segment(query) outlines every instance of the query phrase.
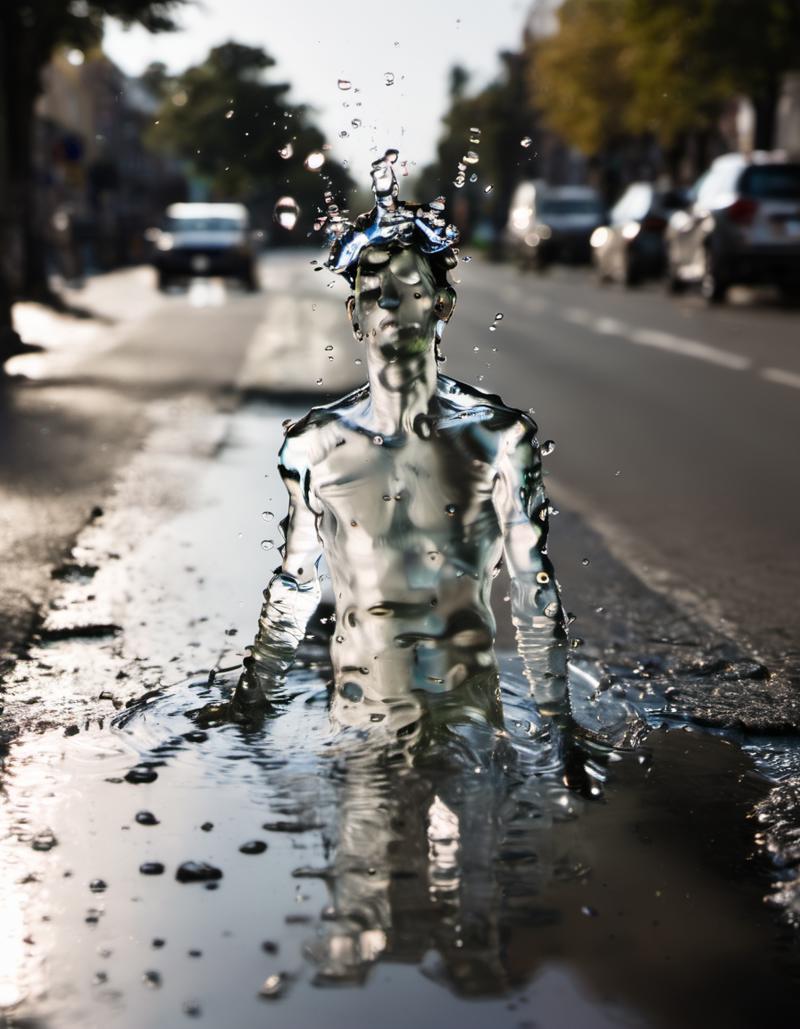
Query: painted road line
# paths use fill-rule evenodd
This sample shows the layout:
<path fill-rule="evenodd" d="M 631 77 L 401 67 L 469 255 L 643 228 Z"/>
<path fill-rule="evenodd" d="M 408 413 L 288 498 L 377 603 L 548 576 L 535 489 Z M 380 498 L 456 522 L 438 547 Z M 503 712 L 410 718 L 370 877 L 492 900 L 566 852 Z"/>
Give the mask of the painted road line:
<path fill-rule="evenodd" d="M 638 329 L 626 334 L 626 338 L 635 344 L 652 347 L 685 356 L 705 361 L 732 370 L 744 371 L 752 366 L 751 360 L 745 356 L 729 352 L 694 340 L 688 339 L 658 330 Z"/>
<path fill-rule="evenodd" d="M 800 374 L 777 368 L 768 367 L 760 370 L 761 377 L 771 382 L 800 389 Z"/>

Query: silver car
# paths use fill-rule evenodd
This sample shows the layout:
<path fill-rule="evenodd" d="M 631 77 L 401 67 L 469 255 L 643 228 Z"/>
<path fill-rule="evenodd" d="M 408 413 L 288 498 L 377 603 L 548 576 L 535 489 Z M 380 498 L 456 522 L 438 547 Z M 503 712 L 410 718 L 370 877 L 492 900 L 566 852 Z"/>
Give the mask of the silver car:
<path fill-rule="evenodd" d="M 637 182 L 630 185 L 610 211 L 609 223 L 596 229 L 590 239 L 595 267 L 601 282 L 618 281 L 627 286 L 634 286 L 646 279 L 662 276 L 665 265 L 664 234 L 669 218 L 674 211 L 684 208 L 687 202 L 686 195 L 677 190 L 658 189 L 653 183 Z"/>
<path fill-rule="evenodd" d="M 517 188 L 512 199 L 506 231 L 507 250 L 523 267 L 531 265 L 541 270 L 554 261 L 589 262 L 591 251 L 589 243 L 592 232 L 604 221 L 604 208 L 596 190 L 585 186 L 553 186 L 540 182 L 523 182 Z"/>
<path fill-rule="evenodd" d="M 729 286 L 737 284 L 774 284 L 787 293 L 800 287 L 800 164 L 789 162 L 775 154 L 757 153 L 752 155 L 730 154 L 717 158 L 691 190 L 689 207 L 671 215 L 665 236 L 669 287 L 675 293 L 694 283 L 700 284 L 704 296 L 713 303 L 724 300 Z"/>

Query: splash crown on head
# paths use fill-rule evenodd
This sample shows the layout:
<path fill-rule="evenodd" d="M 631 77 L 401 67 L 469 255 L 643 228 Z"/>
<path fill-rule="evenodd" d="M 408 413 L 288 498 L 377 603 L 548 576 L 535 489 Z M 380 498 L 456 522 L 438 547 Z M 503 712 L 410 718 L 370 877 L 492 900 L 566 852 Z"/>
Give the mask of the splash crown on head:
<path fill-rule="evenodd" d="M 364 249 L 370 246 L 391 244 L 414 248 L 424 254 L 438 254 L 452 249 L 460 241 L 456 226 L 446 223 L 444 198 L 440 197 L 427 204 L 411 203 L 399 200 L 399 188 L 393 167 L 398 157 L 398 150 L 387 150 L 383 157 L 373 162 L 371 174 L 376 205 L 372 210 L 359 216 L 354 223 L 346 222 L 339 217 L 328 220 L 328 233 L 332 244 L 327 266 L 334 272 L 342 275 L 354 286 L 359 257 Z"/>

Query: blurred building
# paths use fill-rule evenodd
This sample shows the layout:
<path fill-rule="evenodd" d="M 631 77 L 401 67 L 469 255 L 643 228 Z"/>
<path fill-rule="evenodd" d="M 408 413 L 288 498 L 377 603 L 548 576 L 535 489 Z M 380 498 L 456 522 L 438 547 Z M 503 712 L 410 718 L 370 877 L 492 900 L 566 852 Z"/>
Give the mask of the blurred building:
<path fill-rule="evenodd" d="M 38 235 L 44 241 L 51 270 L 69 279 L 80 279 L 85 273 L 140 261 L 145 253 L 144 230 L 158 221 L 167 202 L 185 198 L 186 186 L 178 164 L 146 150 L 144 135 L 152 121 L 159 102 L 139 81 L 128 77 L 99 50 L 89 54 L 63 48 L 57 52 L 42 73 L 42 92 L 36 106 L 34 163 L 36 182 Z"/>

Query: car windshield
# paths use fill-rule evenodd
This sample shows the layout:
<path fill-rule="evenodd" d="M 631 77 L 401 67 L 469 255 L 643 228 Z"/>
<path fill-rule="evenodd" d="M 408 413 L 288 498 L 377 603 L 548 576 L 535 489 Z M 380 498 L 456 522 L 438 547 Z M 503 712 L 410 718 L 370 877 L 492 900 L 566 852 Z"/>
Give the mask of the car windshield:
<path fill-rule="evenodd" d="M 222 232 L 237 231 L 242 228 L 242 222 L 234 218 L 214 217 L 182 217 L 178 218 L 166 218 L 166 231 L 171 233 L 184 232 Z"/>
<path fill-rule="evenodd" d="M 543 198 L 539 205 L 539 213 L 544 216 L 560 215 L 583 214 L 601 217 L 601 208 L 598 202 L 591 198 Z"/>
<path fill-rule="evenodd" d="M 774 165 L 752 166 L 745 171 L 741 183 L 741 191 L 746 195 L 761 199 L 779 199 L 800 201 L 800 164 L 778 164 Z"/>

